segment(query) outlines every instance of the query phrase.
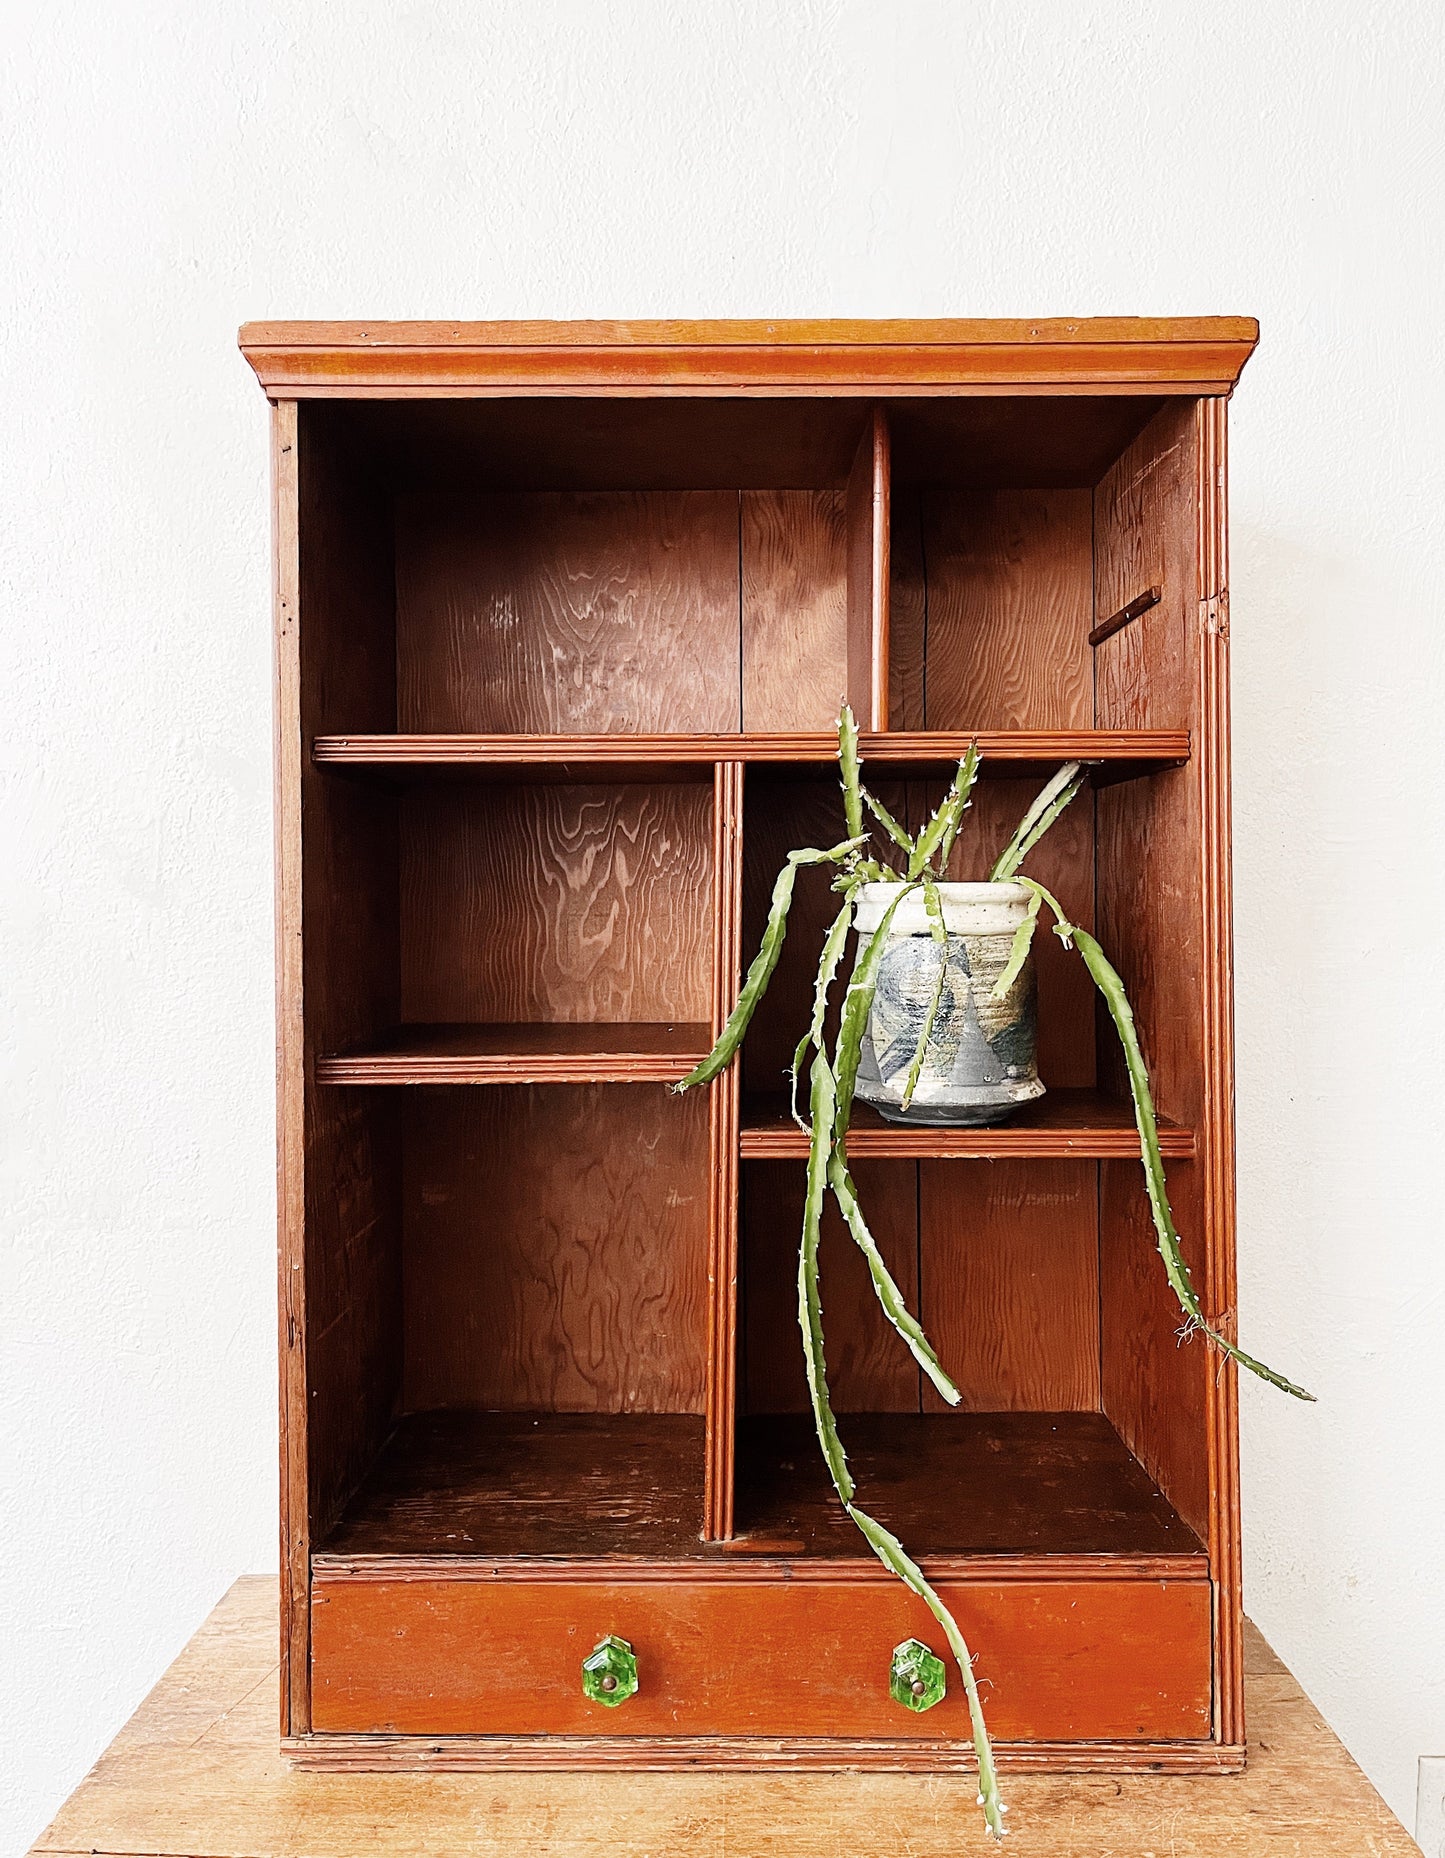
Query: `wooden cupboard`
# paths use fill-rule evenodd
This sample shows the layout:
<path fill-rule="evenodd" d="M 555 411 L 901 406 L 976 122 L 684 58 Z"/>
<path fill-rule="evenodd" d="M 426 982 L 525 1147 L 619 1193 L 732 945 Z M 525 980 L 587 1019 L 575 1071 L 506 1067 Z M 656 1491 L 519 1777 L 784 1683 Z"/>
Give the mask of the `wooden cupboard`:
<path fill-rule="evenodd" d="M 276 591 L 283 1736 L 306 1764 L 965 1767 L 973 1759 L 961 1687 L 917 1715 L 889 1698 L 890 1650 L 933 1622 L 872 1558 L 831 1497 L 807 1416 L 794 1292 L 805 1139 L 785 1114 L 780 1073 L 802 1026 L 827 881 L 801 881 L 788 951 L 739 1061 L 708 1092 L 671 1093 L 723 1023 L 786 850 L 843 836 L 830 730 L 843 693 L 863 720 L 867 778 L 915 820 L 974 738 L 985 774 L 951 874 L 980 876 L 1040 780 L 1066 757 L 1088 761 L 1093 781 L 1029 866 L 1106 945 L 1129 985 L 1154 1079 L 1174 1206 L 1207 1311 L 1228 1331 L 1234 1304 L 1225 411 L 1257 325 L 1217 319 L 1030 322 L 247 325 L 240 341 L 272 404 Z M 859 1107 L 851 1148 L 878 1239 L 965 1399 L 945 1410 L 874 1307 L 862 1264 L 836 1229 L 825 1234 L 822 1278 L 835 1400 L 863 1498 L 924 1562 L 972 1641 L 1003 1765 L 1224 1769 L 1243 1763 L 1235 1371 L 1179 1329 L 1154 1244 L 1119 1054 L 1080 965 L 1040 937 L 1041 1101 L 999 1129 L 901 1129 Z M 640 1687 L 617 1709 L 583 1697 L 580 1660 L 608 1633 L 632 1643 Z"/>

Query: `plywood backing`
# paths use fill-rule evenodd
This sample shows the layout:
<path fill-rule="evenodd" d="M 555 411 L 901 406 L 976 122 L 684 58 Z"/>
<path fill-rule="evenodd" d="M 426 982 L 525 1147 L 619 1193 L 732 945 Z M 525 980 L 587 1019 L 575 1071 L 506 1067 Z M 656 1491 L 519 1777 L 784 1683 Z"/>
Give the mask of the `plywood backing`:
<path fill-rule="evenodd" d="M 840 490 L 746 491 L 741 498 L 742 603 L 741 608 L 742 728 L 754 732 L 833 728 L 849 676 L 848 585 L 848 516 L 845 493 Z"/>
<path fill-rule="evenodd" d="M 426 787 L 403 799 L 400 862 L 401 930 L 401 1017 L 409 1021 L 702 1022 L 712 1017 L 709 959 L 712 935 L 711 795 L 700 783 L 579 786 L 548 784 Z"/>
<path fill-rule="evenodd" d="M 1093 622 L 1091 500 L 1089 490 L 969 490 L 928 487 L 893 498 L 892 641 L 893 728 L 976 730 L 1079 728 L 1093 724 L 1093 667 L 1087 635 Z"/>
<path fill-rule="evenodd" d="M 398 725 L 404 730 L 637 733 L 738 728 L 738 510 L 735 492 L 598 493 L 416 494 L 397 501 L 397 609 Z"/>
<path fill-rule="evenodd" d="M 695 1094 L 679 1099 L 663 1087 L 594 1085 L 410 1091 L 406 1093 L 405 1404 L 412 1411 L 448 1405 L 563 1412 L 702 1412 L 707 1333 L 708 1158 L 706 1102 Z"/>
<path fill-rule="evenodd" d="M 798 1327 L 797 1263 L 805 1168 L 795 1161 L 748 1162 L 742 1171 L 743 1316 L 740 1346 L 743 1354 L 744 1411 L 751 1414 L 803 1413 L 809 1409 Z M 836 1411 L 918 1412 L 919 1371 L 910 1353 L 880 1311 L 866 1265 L 830 1202 L 825 1214 L 820 1261 L 830 1391 Z M 918 1302 L 917 1166 L 908 1161 L 868 1160 L 855 1163 L 854 1174 L 877 1244 L 911 1308 Z"/>
<path fill-rule="evenodd" d="M 1097 1163 L 1061 1161 L 923 1161 L 919 1166 L 920 1314 L 930 1339 L 972 1411 L 1094 1411 L 1099 1405 L 1099 1329 Z M 949 1410 L 930 1384 L 922 1388 L 924 1410 Z"/>

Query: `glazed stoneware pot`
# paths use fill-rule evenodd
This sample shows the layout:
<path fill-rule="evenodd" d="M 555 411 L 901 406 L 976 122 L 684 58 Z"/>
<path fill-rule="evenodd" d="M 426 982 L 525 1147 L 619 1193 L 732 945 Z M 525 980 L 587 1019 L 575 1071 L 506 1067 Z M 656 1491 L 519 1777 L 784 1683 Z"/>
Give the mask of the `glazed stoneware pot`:
<path fill-rule="evenodd" d="M 946 883 L 938 885 L 947 937 L 946 973 L 940 1003 L 910 1108 L 902 1109 L 906 1080 L 938 980 L 942 948 L 936 943 L 921 890 L 906 897 L 893 915 L 862 1051 L 856 1094 L 892 1122 L 938 1126 L 994 1124 L 1045 1092 L 1036 1068 L 1036 977 L 1032 952 L 1001 1000 L 992 999 L 993 986 L 1008 963 L 1016 930 L 1024 920 L 1031 893 L 1014 883 Z M 860 958 L 900 887 L 880 882 L 860 889 L 856 911 Z"/>

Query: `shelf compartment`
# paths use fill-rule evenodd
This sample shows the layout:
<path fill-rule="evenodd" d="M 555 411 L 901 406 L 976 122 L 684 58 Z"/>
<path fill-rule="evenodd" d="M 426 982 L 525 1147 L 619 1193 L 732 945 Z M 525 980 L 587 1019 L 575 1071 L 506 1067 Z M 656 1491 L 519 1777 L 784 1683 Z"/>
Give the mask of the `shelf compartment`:
<path fill-rule="evenodd" d="M 825 732 L 687 734 L 683 735 L 364 734 L 316 736 L 312 759 L 320 767 L 410 775 L 465 774 L 473 778 L 516 779 L 522 771 L 528 778 L 561 782 L 703 780 L 717 761 L 740 760 L 752 764 L 832 764 L 836 757 L 836 736 Z M 926 775 L 962 758 L 972 741 L 978 744 L 984 774 L 1016 779 L 1051 772 L 1064 760 L 1089 762 L 1096 785 L 1145 775 L 1188 762 L 1192 743 L 1188 730 L 1078 730 L 866 733 L 859 738 L 862 760 L 887 767 L 892 776 Z"/>
<path fill-rule="evenodd" d="M 323 1547 L 327 1557 L 390 1556 L 554 1557 L 645 1560 L 700 1553 L 704 1421 L 691 1414 L 499 1412 L 447 1410 L 412 1414 L 401 1421 Z"/>
<path fill-rule="evenodd" d="M 1141 1149 L 1131 1105 L 1093 1089 L 1053 1089 L 1007 1123 L 990 1127 L 960 1128 L 905 1127 L 888 1122 L 867 1104 L 855 1103 L 848 1144 L 851 1157 L 950 1158 L 1137 1158 Z M 739 1148 L 743 1159 L 803 1159 L 808 1153 L 808 1136 L 791 1118 L 785 1093 L 744 1098 Z M 1195 1132 L 1162 1118 L 1159 1125 L 1160 1148 L 1165 1157 L 1192 1157 L 1195 1152 Z"/>
<path fill-rule="evenodd" d="M 421 1559 L 743 1563 L 750 1555 L 875 1565 L 828 1483 L 810 1416 L 800 1414 L 754 1416 L 739 1423 L 738 1537 L 724 1544 L 699 1539 L 704 1422 L 694 1415 L 456 1411 L 414 1413 L 402 1419 L 318 1552 L 318 1564 Z M 1037 1564 L 1106 1557 L 1141 1571 L 1204 1576 L 1206 1552 L 1102 1414 L 1094 1413 L 956 1413 L 854 1414 L 840 1418 L 850 1463 L 869 1511 L 902 1535 L 912 1552 L 945 1566 L 980 1558 Z"/>
<path fill-rule="evenodd" d="M 840 1414 L 840 1429 L 864 1507 L 901 1537 L 915 1557 L 1107 1556 L 1189 1558 L 1204 1572 L 1205 1549 L 1101 1413 L 1017 1412 L 871 1413 Z M 832 1492 L 809 1414 L 757 1415 L 739 1422 L 736 1550 L 823 1557 L 856 1558 L 862 1540 Z"/>
<path fill-rule="evenodd" d="M 373 1044 L 317 1058 L 317 1082 L 336 1085 L 375 1085 L 581 1083 L 665 1083 L 678 1081 L 706 1055 L 712 1043 L 707 1023 L 640 1023 L 438 1024 L 399 1026 Z"/>

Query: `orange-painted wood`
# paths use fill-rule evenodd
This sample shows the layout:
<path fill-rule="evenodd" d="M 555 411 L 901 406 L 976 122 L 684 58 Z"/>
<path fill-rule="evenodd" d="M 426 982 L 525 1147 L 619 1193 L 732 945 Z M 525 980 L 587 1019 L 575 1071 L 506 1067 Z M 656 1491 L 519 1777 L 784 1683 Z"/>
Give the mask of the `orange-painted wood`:
<path fill-rule="evenodd" d="M 318 1570 L 313 1593 L 313 1726 L 321 1732 L 445 1735 L 772 1736 L 913 1740 L 968 1735 L 967 1708 L 957 1673 L 943 1702 L 924 1714 L 903 1709 L 887 1693 L 893 1646 L 912 1635 L 942 1643 L 923 1605 L 888 1577 L 838 1582 L 800 1569 L 781 1582 L 740 1566 L 720 1580 L 633 1583 L 619 1576 L 536 1582 L 516 1567 L 488 1579 L 364 1579 Z M 941 1589 L 974 1644 L 996 1735 L 1005 1740 L 1202 1739 L 1209 1733 L 1211 1593 L 1203 1579 L 1036 1581 L 980 1578 Z M 611 1710 L 581 1694 L 580 1661 L 608 1633 L 628 1639 L 640 1662 L 638 1694 Z"/>
<path fill-rule="evenodd" d="M 1249 318 L 1101 319 L 1070 321 L 574 323 L 252 323 L 242 329 L 239 343 L 268 393 L 349 397 L 502 393 L 769 392 L 931 394 L 939 391 L 1085 393 L 1229 393 L 1257 339 L 1258 325 Z"/>
<path fill-rule="evenodd" d="M 1206 1308 L 1234 1325 L 1224 401 L 1258 333 L 1245 318 L 1076 323 L 263 325 L 242 339 L 276 406 L 279 1201 L 283 1464 L 283 1731 L 317 1764 L 404 1763 L 442 1736 L 460 1762 L 961 1766 L 972 1757 L 957 1722 L 865 1722 L 855 1648 L 875 1625 L 928 1617 L 866 1557 L 818 1466 L 798 1365 L 795 1275 L 803 1135 L 778 1102 L 782 1071 L 806 1016 L 819 929 L 836 906 L 823 871 L 799 879 L 788 946 L 742 1056 L 703 1098 L 665 1092 L 706 1051 L 732 1004 L 783 854 L 842 833 L 831 715 L 845 689 L 864 721 L 865 779 L 915 828 L 972 740 L 985 772 L 947 875 L 980 878 L 1037 785 L 1067 759 L 1089 763 L 1092 781 L 1029 864 L 1125 974 L 1155 1084 L 1174 1206 Z M 860 1487 L 957 1599 L 976 1638 L 994 1734 L 1015 1758 L 1041 1764 L 1231 1766 L 1242 1744 L 1236 1377 L 1178 1329 L 1157 1257 L 1115 1040 L 1077 959 L 1046 934 L 1037 941 L 1045 1099 L 997 1130 L 898 1129 L 859 1109 L 851 1152 L 878 1242 L 965 1394 L 962 1412 L 944 1413 L 879 1315 L 859 1256 L 834 1221 L 822 1249 L 830 1373 Z M 697 1645 L 725 1644 L 720 1677 L 580 1727 L 551 1691 L 540 1721 L 478 1701 L 481 1651 L 554 1660 L 547 1604 L 617 1591 L 646 1594 L 651 1669 L 677 1672 Z M 756 1635 L 773 1651 L 753 1708 L 729 1662 Z M 817 1629 L 840 1645 L 817 1676 L 805 1657 Z"/>

